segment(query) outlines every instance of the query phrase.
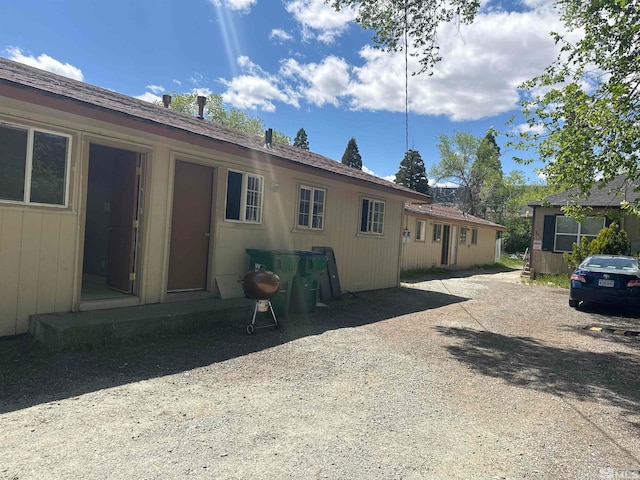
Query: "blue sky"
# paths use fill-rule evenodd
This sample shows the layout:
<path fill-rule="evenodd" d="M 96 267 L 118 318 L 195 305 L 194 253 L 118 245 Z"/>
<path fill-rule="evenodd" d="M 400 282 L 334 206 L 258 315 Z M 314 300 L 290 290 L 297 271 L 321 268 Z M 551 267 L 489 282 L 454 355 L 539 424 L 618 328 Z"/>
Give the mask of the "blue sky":
<path fill-rule="evenodd" d="M 263 119 L 266 126 L 282 131 L 293 139 L 300 126 L 307 132 L 311 150 L 339 161 L 350 138 L 355 136 L 365 169 L 381 177 L 393 177 L 406 150 L 405 137 L 404 56 L 371 49 L 371 34 L 353 23 L 353 11 L 335 12 L 321 0 L 190 0 L 183 2 L 164 0 L 113 0 L 106 2 L 67 0 L 24 0 L 0 3 L 0 55 L 125 94 L 152 101 L 164 93 L 197 91 L 219 93 L 227 103 Z M 419 151 L 428 169 L 439 161 L 438 135 L 466 131 L 480 138 L 492 127 L 502 134 L 524 123 L 517 106 L 520 94 L 516 86 L 539 73 L 557 57 L 558 49 L 548 32 L 564 30 L 548 0 L 527 0 L 507 4 L 485 0 L 476 22 L 470 26 L 443 26 L 438 33 L 444 60 L 437 65 L 433 76 L 414 76 L 409 78 L 409 147 Z M 518 165 L 511 158 L 519 152 L 503 148 L 503 171 L 523 170 L 531 182 L 540 181 L 534 170 L 541 164 Z M 504 125 L 512 115 L 516 116 L 515 126 Z M 417 70 L 416 60 L 410 59 L 410 69 Z M 500 145 L 506 140 L 502 135 L 497 140 Z"/>

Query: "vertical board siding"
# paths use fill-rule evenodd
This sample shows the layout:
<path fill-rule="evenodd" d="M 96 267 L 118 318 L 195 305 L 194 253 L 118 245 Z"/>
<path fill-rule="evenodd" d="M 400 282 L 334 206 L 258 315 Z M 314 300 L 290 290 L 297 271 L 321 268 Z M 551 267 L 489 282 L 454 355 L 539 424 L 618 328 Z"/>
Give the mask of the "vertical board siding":
<path fill-rule="evenodd" d="M 428 218 L 406 215 L 405 224 L 411 233 L 409 242 L 403 244 L 402 270 L 425 269 L 441 265 L 442 241 L 438 242 L 432 241 L 434 224 L 451 225 L 446 219 L 433 220 Z M 458 236 L 454 241 L 459 242 L 460 227 L 468 228 L 466 244 L 457 243 L 458 249 L 456 267 L 469 267 L 478 265 L 494 263 L 496 233 L 496 229 L 478 226 L 456 224 Z M 425 241 L 416 241 L 416 223 L 418 219 L 426 221 L 427 225 L 425 231 Z M 471 245 L 472 229 L 478 229 L 478 241 L 476 245 Z"/>
<path fill-rule="evenodd" d="M 57 284 L 58 283 L 56 278 L 59 265 L 60 231 L 60 216 L 56 215 L 43 215 L 42 222 L 42 240 L 40 244 L 40 273 L 37 286 L 38 290 L 37 309 L 37 313 L 46 313 L 55 311 Z"/>
<path fill-rule="evenodd" d="M 25 211 L 22 227 L 21 238 L 20 267 L 18 275 L 18 288 L 17 331 L 23 332 L 28 330 L 29 318 L 29 314 L 36 313 L 40 268 L 40 257 L 42 234 L 42 213 Z"/>
<path fill-rule="evenodd" d="M 0 336 L 6 336 L 21 333 L 17 329 L 16 319 L 18 310 L 18 282 L 15 280 L 19 278 L 20 269 L 22 226 L 24 214 L 20 211 L 10 210 L 0 210 Z"/>
<path fill-rule="evenodd" d="M 0 290 L 0 337 L 28 332 L 30 314 L 69 311 L 72 307 L 72 299 L 76 243 L 77 216 L 64 213 L 41 211 L 0 210 Z"/>

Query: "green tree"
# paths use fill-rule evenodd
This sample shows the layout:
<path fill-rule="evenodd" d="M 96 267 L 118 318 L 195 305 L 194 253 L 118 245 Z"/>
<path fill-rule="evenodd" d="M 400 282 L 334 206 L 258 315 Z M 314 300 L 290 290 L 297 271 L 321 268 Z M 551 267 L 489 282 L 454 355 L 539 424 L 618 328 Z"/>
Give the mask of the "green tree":
<path fill-rule="evenodd" d="M 221 96 L 217 94 L 211 94 L 206 97 L 207 99 L 204 110 L 204 118 L 215 123 L 239 130 L 243 132 L 260 136 L 264 135 L 265 127 L 263 121 L 256 117 L 252 117 L 243 111 L 234 107 L 226 109 Z M 171 109 L 177 111 L 190 115 L 198 114 L 197 93 L 190 93 L 182 94 L 172 93 Z M 280 131 L 273 130 L 273 141 L 289 145 L 291 142 L 289 137 Z"/>
<path fill-rule="evenodd" d="M 478 199 L 477 212 L 479 216 L 498 222 L 502 221 L 504 205 L 504 195 L 503 174 L 500 158 L 500 149 L 496 142 L 492 131 L 490 131 L 480 143 L 477 154 L 476 159 L 471 167 L 472 188 L 477 192 Z"/>
<path fill-rule="evenodd" d="M 300 148 L 304 150 L 309 150 L 309 143 L 306 131 L 305 132 L 304 128 L 300 128 L 297 133 L 294 139 L 293 144 L 294 147 Z"/>
<path fill-rule="evenodd" d="M 521 103 L 530 129 L 521 135 L 516 145 L 523 149 L 533 148 L 546 164 L 544 169 L 548 182 L 566 189 L 578 187 L 583 196 L 599 178 L 605 185 L 619 173 L 625 173 L 630 180 L 640 178 L 640 95 L 640 77 L 638 73 L 638 47 L 640 43 L 640 9 L 637 1 L 615 0 L 588 1 L 584 0 L 557 0 L 555 4 L 561 8 L 563 21 L 569 29 L 581 30 L 585 33 L 577 43 L 571 43 L 564 37 L 554 33 L 556 42 L 562 45 L 562 50 L 556 61 L 545 70 L 543 74 L 522 85 L 533 96 Z M 624 206 L 633 213 L 640 215 L 640 203 Z"/>
<path fill-rule="evenodd" d="M 416 53 L 411 54 L 418 57 L 421 65 L 420 72 L 431 72 L 435 64 L 440 60 L 437 36 L 438 27 L 442 24 L 453 21 L 461 23 L 472 23 L 481 3 L 477 0 L 390 0 L 386 1 L 374 0 L 330 0 L 333 7 L 337 10 L 345 8 L 353 8 L 358 10 L 356 20 L 363 28 L 373 30 L 374 34 L 373 40 L 377 47 L 389 51 L 402 51 L 405 47 L 405 31 L 412 40 Z"/>
<path fill-rule="evenodd" d="M 358 148 L 355 138 L 352 137 L 348 142 L 347 146 L 344 153 L 342 157 L 342 163 L 354 168 L 362 170 L 362 159 L 360 154 Z"/>
<path fill-rule="evenodd" d="M 400 164 L 399 169 L 395 177 L 395 183 L 402 185 L 418 192 L 428 194 L 429 190 L 428 180 L 426 175 L 426 171 L 424 163 L 419 152 L 411 149 L 406 152 L 406 153 Z"/>
<path fill-rule="evenodd" d="M 501 203 L 501 196 L 496 200 L 491 200 L 493 195 L 497 196 L 502 178 L 502 171 L 499 156 L 499 150 L 486 138 L 478 138 L 469 133 L 457 132 L 451 137 L 443 134 L 439 138 L 440 161 L 430 171 L 430 175 L 438 181 L 447 180 L 460 185 L 459 206 L 464 212 L 477 216 L 483 216 L 487 209 L 487 202 L 492 201 L 497 205 Z"/>

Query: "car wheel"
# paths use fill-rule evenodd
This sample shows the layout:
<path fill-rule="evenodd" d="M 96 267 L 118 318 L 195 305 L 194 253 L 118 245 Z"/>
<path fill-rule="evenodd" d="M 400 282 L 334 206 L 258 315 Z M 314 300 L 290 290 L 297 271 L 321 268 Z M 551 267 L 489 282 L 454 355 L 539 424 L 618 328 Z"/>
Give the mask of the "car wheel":
<path fill-rule="evenodd" d="M 573 308 L 577 308 L 579 306 L 580 302 L 577 300 L 569 299 L 569 306 Z"/>

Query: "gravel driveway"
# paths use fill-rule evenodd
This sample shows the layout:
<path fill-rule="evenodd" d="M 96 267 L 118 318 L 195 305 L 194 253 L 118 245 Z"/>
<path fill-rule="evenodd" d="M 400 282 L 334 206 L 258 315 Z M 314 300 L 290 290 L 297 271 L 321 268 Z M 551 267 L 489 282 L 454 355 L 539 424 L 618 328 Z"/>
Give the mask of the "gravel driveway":
<path fill-rule="evenodd" d="M 357 294 L 306 316 L 283 317 L 280 330 L 264 329 L 249 337 L 241 326 L 176 337 L 147 339 L 94 351 L 49 356 L 22 339 L 0 342 L 0 479 L 268 479 L 291 478 L 365 479 L 587 479 L 640 478 L 640 338 L 588 330 L 591 325 L 640 330 L 640 317 L 619 312 L 579 311 L 568 308 L 566 290 L 521 284 L 518 272 L 489 273 L 461 272 L 449 278 L 428 278 L 397 289 Z"/>

